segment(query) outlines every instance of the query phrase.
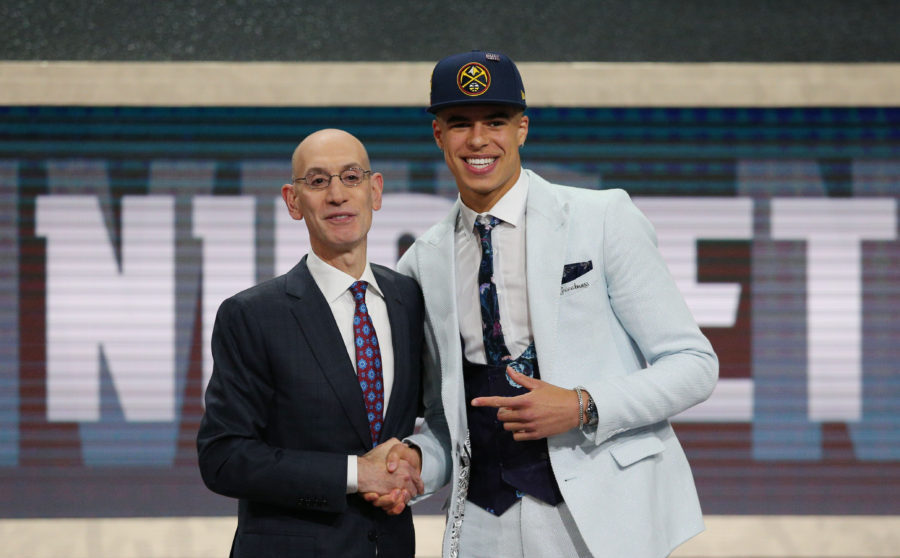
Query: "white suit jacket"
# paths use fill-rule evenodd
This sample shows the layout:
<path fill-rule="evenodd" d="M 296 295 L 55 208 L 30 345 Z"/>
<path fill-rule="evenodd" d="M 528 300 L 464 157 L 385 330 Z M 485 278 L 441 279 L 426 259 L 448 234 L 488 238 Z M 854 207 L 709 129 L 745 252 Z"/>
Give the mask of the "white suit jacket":
<path fill-rule="evenodd" d="M 583 385 L 596 402 L 600 423 L 589 437 L 576 429 L 548 438 L 551 463 L 558 485 L 585 542 L 596 557 L 653 558 L 667 556 L 672 549 L 704 529 L 690 466 L 667 419 L 710 397 L 718 375 L 718 362 L 710 344 L 698 328 L 657 249 L 654 229 L 623 190 L 594 191 L 551 184 L 526 169 L 529 184 L 526 212 L 526 265 L 529 311 L 542 380 L 566 388 Z M 427 494 L 453 481 L 443 550 L 446 557 L 455 555 L 468 478 L 466 406 L 462 373 L 462 353 L 455 296 L 454 229 L 459 209 L 459 201 L 447 217 L 421 236 L 402 258 L 398 270 L 417 279 L 422 289 L 426 312 L 424 370 L 425 423 L 420 433 L 410 438 L 423 452 L 423 475 Z M 562 285 L 564 265 L 591 262 L 592 270 Z"/>

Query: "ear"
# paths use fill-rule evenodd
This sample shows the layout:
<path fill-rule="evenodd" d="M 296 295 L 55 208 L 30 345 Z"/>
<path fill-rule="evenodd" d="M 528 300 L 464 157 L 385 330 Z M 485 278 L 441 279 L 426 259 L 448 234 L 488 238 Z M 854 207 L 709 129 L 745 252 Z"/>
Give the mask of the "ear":
<path fill-rule="evenodd" d="M 436 143 L 439 149 L 443 150 L 442 137 L 442 131 L 439 122 L 436 117 L 432 122 L 433 130 L 433 135 Z"/>
<path fill-rule="evenodd" d="M 371 176 L 373 203 L 373 210 L 376 211 L 380 209 L 382 205 L 383 181 L 383 177 L 381 173 L 374 172 Z"/>
<path fill-rule="evenodd" d="M 519 122 L 518 126 L 517 135 L 518 143 L 520 147 L 524 145 L 528 134 L 528 129 L 529 119 L 527 115 L 522 115 Z"/>
<path fill-rule="evenodd" d="M 282 186 L 282 197 L 292 218 L 296 220 L 302 220 L 303 216 L 302 210 L 297 198 L 297 192 L 295 186 L 287 183 Z"/>

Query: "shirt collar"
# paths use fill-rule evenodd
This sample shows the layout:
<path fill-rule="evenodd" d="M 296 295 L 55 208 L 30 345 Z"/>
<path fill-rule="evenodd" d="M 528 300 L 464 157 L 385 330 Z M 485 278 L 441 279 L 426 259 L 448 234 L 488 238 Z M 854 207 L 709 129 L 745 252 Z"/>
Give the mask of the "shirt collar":
<path fill-rule="evenodd" d="M 458 224 L 466 231 L 473 232 L 475 221 L 478 215 L 491 215 L 515 227 L 522 221 L 525 212 L 528 189 L 528 178 L 525 172 L 520 171 L 518 180 L 494 205 L 490 210 L 479 214 L 460 201 L 460 211 Z"/>
<path fill-rule="evenodd" d="M 312 251 L 309 251 L 307 259 L 307 266 L 315 282 L 329 304 L 331 304 L 345 293 L 357 279 L 325 262 Z M 359 280 L 368 281 L 367 293 L 373 292 L 382 298 L 385 298 L 377 283 L 369 262 L 367 261 L 362 275 Z"/>

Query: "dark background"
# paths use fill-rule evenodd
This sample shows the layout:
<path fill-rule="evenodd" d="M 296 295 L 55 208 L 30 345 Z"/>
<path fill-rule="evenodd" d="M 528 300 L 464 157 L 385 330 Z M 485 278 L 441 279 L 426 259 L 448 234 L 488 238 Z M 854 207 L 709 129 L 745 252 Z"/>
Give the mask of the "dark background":
<path fill-rule="evenodd" d="M 893 62 L 900 60 L 900 2 L 829 0 L 784 1 L 774 0 L 605 0 L 487 2 L 481 1 L 428 2 L 243 0 L 133 1 L 106 2 L 47 0 L 3 0 L 0 4 L 0 60 L 184 61 L 431 61 L 468 48 L 499 49 L 518 61 L 696 62 Z"/>

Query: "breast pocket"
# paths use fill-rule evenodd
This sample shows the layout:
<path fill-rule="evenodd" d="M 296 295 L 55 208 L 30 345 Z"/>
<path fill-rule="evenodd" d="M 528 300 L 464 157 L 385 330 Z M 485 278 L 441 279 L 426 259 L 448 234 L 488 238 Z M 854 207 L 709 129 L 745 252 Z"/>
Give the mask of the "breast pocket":
<path fill-rule="evenodd" d="M 596 270 L 592 269 L 586 273 L 560 285 L 560 296 L 565 298 L 575 296 L 582 295 L 597 288 L 596 281 Z"/>

